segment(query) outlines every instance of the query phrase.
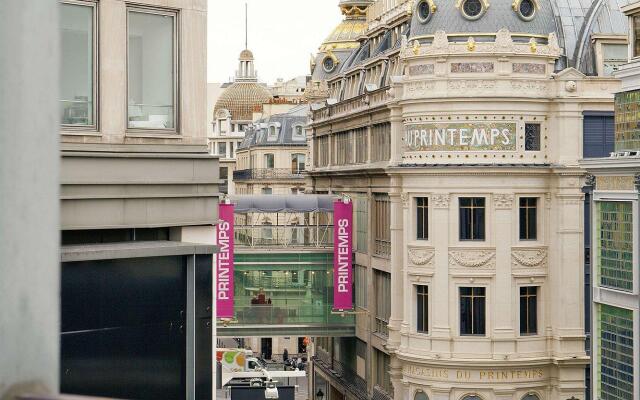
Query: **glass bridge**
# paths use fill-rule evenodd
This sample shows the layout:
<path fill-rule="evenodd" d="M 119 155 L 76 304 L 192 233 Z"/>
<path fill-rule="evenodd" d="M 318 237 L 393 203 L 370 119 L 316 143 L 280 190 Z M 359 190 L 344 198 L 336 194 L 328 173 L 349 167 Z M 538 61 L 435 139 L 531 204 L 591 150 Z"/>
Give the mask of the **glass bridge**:
<path fill-rule="evenodd" d="M 351 336 L 355 334 L 355 321 L 352 315 L 343 316 L 331 313 L 333 301 L 333 235 L 332 212 L 326 209 L 293 208 L 289 206 L 277 212 L 265 212 L 255 207 L 256 199 L 265 196 L 238 196 L 238 198 L 252 198 L 254 205 L 248 209 L 242 207 L 242 201 L 236 206 L 235 223 L 235 270 L 234 274 L 235 310 L 235 319 L 226 325 L 218 322 L 217 335 L 221 337 L 266 336 Z M 270 202 L 276 196 L 269 196 Z"/>

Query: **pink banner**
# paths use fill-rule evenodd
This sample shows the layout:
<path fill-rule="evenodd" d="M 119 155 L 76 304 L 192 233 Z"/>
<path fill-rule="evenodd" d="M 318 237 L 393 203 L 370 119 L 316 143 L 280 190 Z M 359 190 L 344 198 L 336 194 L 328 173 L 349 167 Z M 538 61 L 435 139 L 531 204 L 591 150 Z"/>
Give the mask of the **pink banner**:
<path fill-rule="evenodd" d="M 216 242 L 219 249 L 216 258 L 216 311 L 217 318 L 234 318 L 234 204 L 219 204 L 219 219 L 221 220 L 216 229 Z"/>
<path fill-rule="evenodd" d="M 334 301 L 333 310 L 350 310 L 353 308 L 352 295 L 353 282 L 352 259 L 352 237 L 353 207 L 351 202 L 345 203 L 341 200 L 334 202 Z"/>

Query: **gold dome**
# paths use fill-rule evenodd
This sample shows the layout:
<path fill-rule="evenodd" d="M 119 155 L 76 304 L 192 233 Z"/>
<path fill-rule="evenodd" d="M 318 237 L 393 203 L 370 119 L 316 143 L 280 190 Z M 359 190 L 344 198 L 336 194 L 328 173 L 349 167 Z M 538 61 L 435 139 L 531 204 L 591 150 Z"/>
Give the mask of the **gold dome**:
<path fill-rule="evenodd" d="M 240 54 L 239 60 L 254 60 L 254 57 L 251 51 L 247 49 L 244 49 Z"/>
<path fill-rule="evenodd" d="M 225 89 L 217 101 L 214 109 L 214 113 L 221 109 L 227 109 L 231 114 L 232 121 L 251 121 L 253 116 L 253 110 L 272 100 L 272 96 L 268 89 L 261 85 L 255 82 L 236 82 Z"/>
<path fill-rule="evenodd" d="M 339 6 L 345 18 L 332 32 L 324 41 L 320 47 L 320 51 L 346 49 L 351 49 L 359 47 L 358 37 L 364 34 L 367 28 L 366 17 L 366 10 L 372 2 L 371 0 L 341 0 Z"/>

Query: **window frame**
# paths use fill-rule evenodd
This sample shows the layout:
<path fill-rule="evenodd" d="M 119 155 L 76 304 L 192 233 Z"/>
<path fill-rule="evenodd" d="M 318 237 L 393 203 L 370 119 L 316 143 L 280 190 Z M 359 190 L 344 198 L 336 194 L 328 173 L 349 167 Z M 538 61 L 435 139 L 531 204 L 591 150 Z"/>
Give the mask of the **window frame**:
<path fill-rule="evenodd" d="M 536 242 L 540 240 L 540 229 L 541 213 L 540 211 L 541 199 L 539 196 L 531 195 L 523 195 L 517 197 L 517 219 L 518 223 L 517 230 L 517 235 L 518 241 L 525 242 Z M 522 210 L 521 201 L 524 199 L 535 199 L 535 238 L 523 238 L 521 235 L 521 228 L 522 224 L 521 215 L 521 208 Z M 529 209 L 534 207 L 525 207 Z"/>
<path fill-rule="evenodd" d="M 415 240 L 421 243 L 429 242 L 430 238 L 430 221 L 431 217 L 430 213 L 430 197 L 425 195 L 426 196 L 415 196 L 413 201 L 414 207 L 414 220 L 416 221 L 414 235 L 414 240 Z M 426 226 L 423 226 L 423 237 L 419 237 L 419 231 L 418 227 L 420 223 L 418 219 L 418 210 L 421 206 L 423 210 L 423 212 L 426 212 Z M 426 200 L 426 206 L 422 206 L 418 204 L 420 198 Z M 426 236 L 424 235 L 426 231 Z"/>
<path fill-rule="evenodd" d="M 69 135 L 78 134 L 82 132 L 87 132 L 98 133 L 100 128 L 100 116 L 99 93 L 100 89 L 99 80 L 99 11 L 97 0 L 61 0 L 59 4 L 65 4 L 83 6 L 92 8 L 92 78 L 92 100 L 93 124 L 83 125 L 64 124 L 60 123 L 60 129 L 62 134 Z"/>
<path fill-rule="evenodd" d="M 266 169 L 275 168 L 275 153 L 264 153 L 263 156 L 264 164 L 264 168 Z M 269 155 L 271 159 L 273 165 L 270 168 L 268 164 Z"/>
<path fill-rule="evenodd" d="M 489 207 L 487 206 L 489 197 L 485 195 L 480 195 L 466 194 L 464 195 L 457 196 L 458 206 L 458 236 L 458 241 L 462 243 L 487 242 L 488 233 Z M 473 220 L 474 216 L 473 210 L 482 208 L 484 211 L 483 222 L 482 220 L 483 227 L 483 231 L 482 238 L 473 238 L 473 229 L 471 229 L 471 238 L 462 238 L 462 222 L 461 213 L 463 208 L 460 202 L 464 199 L 484 199 L 484 207 L 479 207 L 473 206 L 467 207 L 463 207 L 472 209 L 471 220 Z"/>
<path fill-rule="evenodd" d="M 431 295 L 431 289 L 429 284 L 423 283 L 413 284 L 414 303 L 416 308 L 414 316 L 415 326 L 415 333 L 422 335 L 431 335 L 431 311 L 430 309 L 431 303 L 430 299 Z M 426 321 L 422 317 L 423 321 L 423 325 L 426 322 L 426 329 L 420 330 L 419 328 L 420 316 L 418 312 L 418 304 L 420 300 L 424 301 L 424 297 L 426 297 L 426 309 L 423 303 L 423 309 L 426 314 Z M 426 288 L 426 293 L 420 293 L 419 290 L 420 286 Z M 423 296 L 422 298 L 419 296 Z"/>
<path fill-rule="evenodd" d="M 540 305 L 541 291 L 542 289 L 540 284 L 534 283 L 532 284 L 525 284 L 517 286 L 518 302 L 518 332 L 519 336 L 524 337 L 532 337 L 540 335 L 540 321 L 541 309 Z M 523 332 L 522 328 L 522 324 L 523 312 L 521 305 L 521 300 L 523 296 L 521 292 L 523 288 L 535 288 L 536 292 L 535 293 L 536 311 L 535 320 L 536 326 L 535 332 Z M 528 294 L 524 296 L 528 298 L 533 296 Z M 528 324 L 528 317 L 527 319 L 527 326 Z"/>
<path fill-rule="evenodd" d="M 488 285 L 477 285 L 461 284 L 457 286 L 457 297 L 458 307 L 457 311 L 458 317 L 458 327 L 457 332 L 459 337 L 470 338 L 486 338 L 490 329 L 489 323 L 490 321 L 488 310 L 489 297 L 488 290 Z M 484 333 L 480 334 L 481 333 L 462 333 L 462 288 L 466 288 L 475 289 L 480 288 L 484 289 Z M 472 331 L 473 329 L 473 322 L 472 324 Z"/>
<path fill-rule="evenodd" d="M 125 131 L 127 136 L 145 135 L 147 134 L 155 136 L 164 134 L 173 137 L 181 134 L 180 105 L 181 101 L 180 86 L 181 75 L 179 66 L 180 48 L 180 31 L 181 27 L 179 10 L 136 4 L 126 4 L 125 11 L 126 12 L 125 31 L 126 42 L 125 47 Z M 173 68 L 174 72 L 173 81 L 173 112 L 174 128 L 133 128 L 129 126 L 129 34 L 130 16 L 131 12 L 144 13 L 154 15 L 168 16 L 173 17 Z"/>

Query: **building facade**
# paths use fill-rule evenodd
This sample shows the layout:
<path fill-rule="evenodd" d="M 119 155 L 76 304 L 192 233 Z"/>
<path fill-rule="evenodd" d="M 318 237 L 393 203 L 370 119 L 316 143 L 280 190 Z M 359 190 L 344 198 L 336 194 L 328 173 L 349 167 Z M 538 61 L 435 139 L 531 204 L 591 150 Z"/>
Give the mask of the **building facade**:
<path fill-rule="evenodd" d="M 60 389 L 64 393 L 120 398 L 212 399 L 212 301 L 211 268 L 218 199 L 218 159 L 207 152 L 206 107 L 206 1 L 150 0 L 128 3 L 117 0 L 61 0 L 60 5 L 61 75 L 59 104 L 61 161 L 61 342 Z"/>
<path fill-rule="evenodd" d="M 585 398 L 585 368 L 590 362 L 585 350 L 584 271 L 584 170 L 581 165 L 587 120 L 610 113 L 619 82 L 608 75 L 625 61 L 618 53 L 626 44 L 626 21 L 616 2 L 590 2 L 582 8 L 565 7 L 554 1 L 505 1 L 465 0 L 444 3 L 436 0 L 367 2 L 342 0 L 340 4 L 347 26 L 365 26 L 351 37 L 328 38 L 317 55 L 310 88 L 327 93 L 325 101 L 312 104 L 310 177 L 316 193 L 347 194 L 354 201 L 356 338 L 316 339 L 314 381 L 330 399 L 374 398 L 462 400 Z M 336 363 L 362 379 L 342 379 L 331 372 Z M 590 13 L 592 19 L 563 18 Z"/>
<path fill-rule="evenodd" d="M 615 96 L 615 133 L 614 148 L 611 153 L 599 158 L 584 159 L 581 164 L 588 170 L 592 196 L 591 218 L 592 222 L 592 244 L 591 248 L 593 297 L 592 314 L 592 378 L 594 399 L 635 399 L 640 396 L 638 363 L 639 351 L 638 322 L 640 299 L 638 288 L 638 278 L 639 248 L 638 235 L 640 223 L 638 204 L 640 189 L 640 138 L 637 127 L 637 113 L 640 79 L 637 27 L 640 22 L 640 3 L 635 2 L 622 9 L 629 18 L 630 45 L 628 51 L 629 63 L 621 66 L 614 74 L 622 80 L 622 89 Z"/>

